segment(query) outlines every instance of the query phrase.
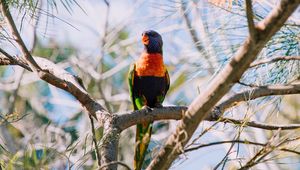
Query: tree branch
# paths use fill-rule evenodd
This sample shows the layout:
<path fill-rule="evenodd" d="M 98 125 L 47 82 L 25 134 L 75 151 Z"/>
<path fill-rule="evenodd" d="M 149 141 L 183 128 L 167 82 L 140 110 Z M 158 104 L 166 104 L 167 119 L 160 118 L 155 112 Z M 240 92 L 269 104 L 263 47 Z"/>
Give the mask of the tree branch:
<path fill-rule="evenodd" d="M 7 52 L 0 48 L 0 65 L 18 65 L 26 69 L 27 70 L 32 71 L 30 67 L 28 66 L 26 62 L 25 62 L 20 58 L 14 57 L 7 53 Z"/>
<path fill-rule="evenodd" d="M 299 94 L 300 92 L 300 82 L 295 82 L 295 83 L 288 85 L 277 85 L 261 86 L 252 88 L 249 90 L 244 91 L 233 95 L 229 97 L 224 101 L 220 104 L 218 105 L 220 109 L 221 113 L 225 111 L 225 109 L 232 107 L 236 105 L 240 102 L 252 100 L 261 97 L 275 95 Z"/>
<path fill-rule="evenodd" d="M 34 60 L 22 39 L 17 29 L 13 19 L 9 10 L 9 8 L 6 0 L 1 0 L 0 3 L 0 8 L 2 12 L 2 14 L 5 20 L 8 24 L 8 26 L 12 34 L 12 35 L 20 49 L 25 59 L 32 70 L 34 70 L 34 72 L 38 72 L 42 70 L 41 69 L 38 64 Z"/>
<path fill-rule="evenodd" d="M 169 137 L 164 147 L 160 150 L 158 154 L 152 161 L 147 169 L 162 169 L 160 170 L 168 169 L 173 161 L 182 153 L 182 149 L 187 143 L 202 120 L 207 117 L 213 107 L 230 89 L 234 83 L 238 81 L 242 75 L 248 68 L 250 64 L 255 58 L 272 36 L 281 28 L 284 23 L 293 12 L 298 7 L 300 0 L 282 0 L 278 7 L 277 7 L 262 21 L 258 25 L 257 35 L 258 35 L 257 41 L 254 44 L 250 37 L 247 38 L 236 54 L 224 68 L 211 82 L 205 92 L 199 95 L 191 104 L 177 127 L 176 132 Z"/>
<path fill-rule="evenodd" d="M 283 0 L 283 5 L 278 9 L 279 13 L 273 14 L 278 17 L 271 16 L 264 21 L 259 26 L 258 35 L 262 35 L 258 39 L 256 45 L 248 38 L 240 49 L 237 54 L 219 75 L 212 82 L 209 86 L 211 88 L 201 95 L 193 102 L 185 113 L 176 134 L 169 139 L 163 151 L 160 152 L 160 156 L 155 159 L 159 161 L 150 164 L 150 168 L 157 169 L 165 169 L 169 167 L 172 162 L 181 152 L 180 148 L 187 143 L 189 139 L 198 125 L 210 112 L 213 107 L 241 76 L 263 47 L 270 38 L 279 28 L 296 7 L 299 2 L 295 0 L 287 3 L 287 0 Z M 128 123 L 119 125 L 114 121 L 121 120 L 121 116 L 119 117 L 106 111 L 101 105 L 91 98 L 82 85 L 78 81 L 78 77 L 74 76 L 62 69 L 57 67 L 54 63 L 46 59 L 37 57 L 32 57 L 18 33 L 17 29 L 10 26 L 16 40 L 27 62 L 22 64 L 14 57 L 9 57 L 9 54 L 1 53 L 0 57 L 0 62 L 20 65 L 30 71 L 36 70 L 41 79 L 57 87 L 65 90 L 72 94 L 88 111 L 91 115 L 96 116 L 101 124 L 103 124 L 105 134 L 102 141 L 101 150 L 103 165 L 107 165 L 107 163 L 115 161 L 117 157 L 118 136 L 121 128 L 125 128 L 133 125 L 133 116 L 127 118 Z M 9 25 L 13 25 L 11 16 L 6 13 L 2 8 L 8 10 L 4 0 L 1 0 L 1 9 L 6 15 Z M 156 115 L 152 115 L 154 119 L 160 119 L 162 115 L 169 119 L 171 116 L 166 113 L 159 116 L 157 111 Z M 184 109 L 183 107 L 178 110 L 178 114 L 174 114 L 177 118 L 182 117 L 182 112 Z M 111 169 L 115 169 L 116 165 L 109 164 L 107 168 Z M 139 121 L 146 121 L 139 118 L 136 120 L 135 125 Z M 1 60 L 3 54 L 9 59 L 5 58 Z M 152 116 L 146 117 L 150 120 Z M 160 163 L 159 159 L 164 161 Z M 133 114 L 138 114 L 138 112 Z"/>
<path fill-rule="evenodd" d="M 38 57 L 33 58 L 28 50 L 25 45 L 18 31 L 11 15 L 9 11 L 7 3 L 5 0 L 0 0 L 0 8 L 5 19 L 12 33 L 12 34 L 27 62 L 27 63 L 31 69 L 25 68 L 31 71 L 35 71 L 39 72 L 39 77 L 49 83 L 57 87 L 65 90 L 69 92 L 77 98 L 81 103 L 84 106 L 88 109 L 89 113 L 96 117 L 95 113 L 98 111 L 105 112 L 104 108 L 100 104 L 96 102 L 89 96 L 84 88 L 78 81 L 78 77 L 74 76 L 62 69 L 57 67 L 54 63 L 46 59 Z M 14 57 L 11 56 L 3 50 L 1 49 L 1 53 L 11 60 L 10 62 L 19 64 L 21 62 L 17 62 Z M 39 65 L 42 65 L 43 70 Z M 35 59 L 38 60 L 36 63 Z"/>
<path fill-rule="evenodd" d="M 244 126 L 247 126 L 257 128 L 268 130 L 275 130 L 279 129 L 286 130 L 298 129 L 300 128 L 300 124 L 293 124 L 283 125 L 271 124 L 261 123 L 253 121 L 249 121 L 239 120 L 228 118 L 221 117 L 219 121 L 222 122 L 226 123 L 241 124 Z"/>
<path fill-rule="evenodd" d="M 40 78 L 45 81 L 54 86 L 62 89 L 72 94 L 89 112 L 91 114 L 96 118 L 99 120 L 103 120 L 105 116 L 106 115 L 110 113 L 106 112 L 102 106 L 91 98 L 87 93 L 83 86 L 79 83 L 79 78 L 70 74 L 70 73 L 60 68 L 50 60 L 40 57 L 34 57 L 34 60 L 43 68 L 44 72 L 44 73 Z M 2 53 L 2 51 L 0 51 L 3 55 L 0 55 L 0 64 L 3 65 L 18 65 L 28 70 L 28 71 L 32 71 L 28 64 L 24 63 L 19 59 L 15 57 L 13 57 L 6 53 Z M 96 115 L 97 112 L 97 117 Z"/>
<path fill-rule="evenodd" d="M 102 77 L 103 69 L 103 63 L 102 61 L 104 57 L 105 51 L 104 49 L 105 47 L 107 37 L 109 21 L 110 5 L 110 3 L 106 0 L 104 0 L 104 2 L 106 6 L 106 13 L 104 27 L 104 33 L 101 40 L 101 47 L 100 56 L 97 58 L 95 63 L 97 64 L 96 69 L 99 73 L 101 76 L 99 77 Z M 108 101 L 107 102 L 107 97 L 106 97 L 102 87 L 102 79 L 98 79 L 96 83 L 98 88 L 99 93 L 102 98 L 104 102 L 104 105 L 109 112 L 113 111 L 112 110 Z"/>
<path fill-rule="evenodd" d="M 184 151 L 185 153 L 197 150 L 201 148 L 217 145 L 231 143 L 236 143 L 255 145 L 264 147 L 268 144 L 266 143 L 262 143 L 254 142 L 246 140 L 230 140 L 228 141 L 223 141 L 213 142 L 205 144 L 201 144 L 201 145 L 185 149 Z M 282 151 L 293 153 L 299 155 L 300 155 L 300 152 L 295 151 L 290 149 L 282 148 L 279 149 Z"/>
<path fill-rule="evenodd" d="M 256 165 L 262 161 L 265 157 L 275 150 L 279 148 L 283 145 L 293 141 L 296 141 L 300 139 L 299 137 L 291 138 L 284 137 L 283 141 L 281 138 L 277 139 L 280 133 L 280 128 L 269 140 L 265 145 L 265 146 L 258 151 L 246 164 L 239 168 L 239 170 L 247 170 L 252 167 Z M 286 151 L 286 150 L 287 149 L 283 150 Z M 296 152 L 291 152 L 294 153 Z"/>
<path fill-rule="evenodd" d="M 93 118 L 90 114 L 89 117 L 91 124 L 92 137 L 95 149 L 95 151 L 98 167 L 102 166 L 101 165 L 101 158 L 97 142 L 96 137 L 94 122 Z"/>
<path fill-rule="evenodd" d="M 60 68 L 52 62 L 44 58 L 38 57 L 34 57 L 34 59 L 43 69 L 44 74 L 40 78 L 45 81 L 54 86 L 62 89 L 70 93 L 81 103 L 83 107 L 87 109 L 88 113 L 95 117 L 99 121 L 100 125 L 104 127 L 104 133 L 108 135 L 103 136 L 101 144 L 101 162 L 105 164 L 109 162 L 117 160 L 117 156 L 118 140 L 116 137 L 119 133 L 118 129 L 114 127 L 113 120 L 114 115 L 108 112 L 97 102 L 91 98 L 84 88 L 80 83 L 78 77 L 72 75 L 66 71 Z M 9 62 L 17 65 L 21 65 L 18 60 L 11 60 L 10 58 Z M 112 164 L 107 167 L 108 169 L 116 167 L 118 165 Z M 32 71 L 27 64 L 25 70 Z M 0 55 L 0 61 L 5 58 L 4 55 Z"/>
<path fill-rule="evenodd" d="M 285 60 L 283 61 L 296 60 L 300 60 L 300 56 L 279 56 L 281 57 L 277 57 L 266 59 L 260 60 L 252 63 L 250 64 L 250 68 L 252 68 L 263 64 L 267 64 L 275 62 Z"/>
<path fill-rule="evenodd" d="M 236 106 L 244 101 L 253 100 L 257 98 L 266 96 L 275 95 L 300 94 L 300 84 L 296 82 L 294 84 L 288 85 L 276 85 L 257 87 L 235 94 L 229 97 L 214 108 L 214 109 L 206 119 L 206 120 L 211 121 L 218 121 L 232 123 L 236 124 L 240 124 L 244 123 L 243 120 L 236 120 L 228 118 L 220 118 L 221 115 L 229 108 Z M 153 121 L 167 119 L 173 119 L 178 120 L 182 118 L 183 114 L 188 108 L 184 106 L 174 106 L 172 107 L 156 108 L 149 112 L 143 110 L 130 112 L 125 114 L 119 115 L 112 118 L 116 127 L 110 129 L 111 132 L 117 129 L 121 131 L 133 125 L 147 121 Z M 71 82 L 67 79 L 75 79 L 72 75 L 56 66 L 52 67 L 55 64 L 50 61 L 43 58 L 34 57 L 40 66 L 46 70 L 49 68 L 52 68 L 48 71 L 52 73 L 58 77 L 63 77 L 63 82 Z M 295 129 L 299 127 L 300 125 L 295 124 L 289 125 L 274 125 L 266 124 L 252 121 L 246 123 L 247 126 L 260 128 L 270 130 L 281 128 L 284 130 Z M 31 71 L 28 65 L 24 64 L 19 58 L 10 56 L 10 55 L 4 52 L 4 54 L 0 55 L 0 65 L 6 64 L 13 65 L 19 65 L 27 70 Z M 85 106 L 89 112 L 94 111 L 96 114 L 98 105 L 96 104 L 94 109 L 92 102 L 89 107 Z M 74 90 L 74 95 L 80 96 L 82 92 Z M 98 114 L 98 120 L 105 119 L 105 117 Z M 2 61 L 9 61 L 4 63 Z M 105 153 L 110 154 L 109 151 Z M 82 101 L 83 99 L 79 100 Z"/>
<path fill-rule="evenodd" d="M 205 118 L 205 120 L 212 121 L 217 121 L 233 123 L 237 124 L 241 124 L 243 120 L 237 120 L 226 118 L 220 118 L 223 113 L 228 109 L 238 105 L 243 102 L 256 99 L 262 97 L 275 95 L 279 95 L 300 94 L 300 82 L 296 82 L 289 85 L 275 85 L 255 87 L 249 90 L 244 91 L 233 95 L 229 97 L 219 104 L 210 112 L 209 116 Z M 150 112 L 144 109 L 123 114 L 116 116 L 115 121 L 118 127 L 121 131 L 130 127 L 138 123 L 161 120 L 172 119 L 179 120 L 183 117 L 184 113 L 188 108 L 184 106 L 169 106 L 167 107 L 159 108 L 155 108 Z M 294 129 L 299 127 L 300 125 L 297 124 L 289 126 L 290 125 L 269 125 L 261 123 L 253 122 L 248 122 L 248 126 L 271 130 L 280 128 L 285 129 Z"/>
<path fill-rule="evenodd" d="M 183 106 L 168 106 L 170 107 L 156 108 L 155 108 L 150 111 L 148 111 L 145 109 L 135 111 L 120 115 L 119 114 L 116 118 L 116 123 L 118 127 L 120 130 L 124 130 L 130 127 L 139 123 L 149 122 L 159 120 L 173 119 L 177 120 L 181 119 L 184 113 L 187 109 L 187 107 Z"/>
<path fill-rule="evenodd" d="M 245 1 L 246 5 L 246 13 L 248 25 L 249 33 L 252 41 L 253 40 L 255 43 L 256 39 L 256 30 L 254 21 L 253 16 L 252 1 L 253 0 L 247 0 Z"/>
<path fill-rule="evenodd" d="M 114 165 L 118 165 L 118 164 L 122 166 L 128 170 L 131 170 L 131 168 L 126 164 L 122 162 L 117 161 L 113 161 L 113 162 L 108 163 L 101 166 L 99 169 L 100 170 L 106 169 L 108 166 Z"/>

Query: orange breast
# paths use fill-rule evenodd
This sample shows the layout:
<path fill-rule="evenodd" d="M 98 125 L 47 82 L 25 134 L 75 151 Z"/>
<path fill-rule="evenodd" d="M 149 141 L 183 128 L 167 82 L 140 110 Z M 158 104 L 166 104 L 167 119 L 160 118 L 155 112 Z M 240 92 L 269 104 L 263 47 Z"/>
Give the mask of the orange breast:
<path fill-rule="evenodd" d="M 166 69 L 163 62 L 163 58 L 161 54 L 157 53 L 153 54 L 143 53 L 135 64 L 136 66 L 136 72 L 137 76 L 147 76 L 164 77 L 165 75 Z"/>

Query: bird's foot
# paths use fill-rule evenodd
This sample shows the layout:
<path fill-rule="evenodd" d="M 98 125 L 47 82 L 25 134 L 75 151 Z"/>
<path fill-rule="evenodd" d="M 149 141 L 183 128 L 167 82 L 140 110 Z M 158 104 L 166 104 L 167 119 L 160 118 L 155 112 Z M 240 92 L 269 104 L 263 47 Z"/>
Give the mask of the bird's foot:
<path fill-rule="evenodd" d="M 146 105 L 141 108 L 147 111 L 145 112 L 151 112 L 153 109 L 148 106 L 146 106 Z"/>
<path fill-rule="evenodd" d="M 163 105 L 160 103 L 156 103 L 155 106 L 155 108 L 163 108 Z"/>

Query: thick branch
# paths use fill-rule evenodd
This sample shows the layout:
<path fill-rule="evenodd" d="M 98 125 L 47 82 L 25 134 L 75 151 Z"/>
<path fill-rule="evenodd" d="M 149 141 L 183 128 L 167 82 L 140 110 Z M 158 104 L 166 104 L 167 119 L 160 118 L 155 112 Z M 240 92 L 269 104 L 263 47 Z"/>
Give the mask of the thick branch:
<path fill-rule="evenodd" d="M 235 82 L 239 80 L 242 75 L 248 68 L 250 64 L 255 58 L 272 36 L 281 28 L 284 23 L 293 12 L 298 7 L 300 0 L 282 0 L 278 7 L 277 7 L 260 23 L 258 25 L 257 33 L 258 37 L 255 43 L 248 37 L 237 53 L 225 67 L 211 82 L 205 92 L 199 95 L 191 104 L 185 114 L 185 115 L 178 125 L 175 133 L 169 137 L 164 147 L 159 152 L 157 156 L 153 160 L 147 169 L 168 169 L 173 161 L 183 152 L 182 148 L 186 145 L 201 121 L 204 120 L 218 101 L 228 92 Z"/>
<path fill-rule="evenodd" d="M 264 64 L 272 63 L 274 62 L 281 61 L 296 60 L 300 60 L 300 56 L 279 56 L 281 57 L 277 57 L 266 59 L 260 60 L 252 63 L 250 64 L 250 68 L 258 66 Z"/>
<path fill-rule="evenodd" d="M 300 82 L 289 85 L 275 85 L 256 87 L 233 95 L 229 97 L 219 104 L 210 112 L 209 116 L 205 118 L 205 120 L 212 121 L 216 121 L 227 122 L 236 124 L 240 124 L 244 121 L 240 120 L 236 120 L 227 118 L 223 118 L 219 119 L 224 112 L 228 109 L 238 105 L 243 102 L 256 99 L 262 97 L 275 95 L 279 95 L 300 94 Z M 184 106 L 170 106 L 168 107 L 159 108 L 155 108 L 151 111 L 143 110 L 135 111 L 128 113 L 116 116 L 116 123 L 118 127 L 121 131 L 125 129 L 138 123 L 161 120 L 172 119 L 179 120 L 183 117 L 184 113 L 188 108 Z M 246 125 L 253 127 L 257 127 L 259 128 L 271 130 L 275 129 L 282 128 L 282 130 L 289 129 L 294 129 L 299 127 L 300 125 L 297 124 L 293 125 L 270 125 L 261 123 L 253 122 L 247 122 Z"/>
<path fill-rule="evenodd" d="M 156 120 L 160 120 L 173 119 L 178 120 L 182 118 L 182 116 L 187 109 L 187 107 L 183 106 L 175 106 L 171 107 L 155 108 L 150 112 L 145 109 L 140 110 L 120 115 L 116 118 L 116 123 L 118 127 L 120 130 L 124 130 L 130 127 L 139 123 L 155 121 Z"/>
<path fill-rule="evenodd" d="M 44 72 L 40 78 L 56 87 L 63 89 L 72 94 L 89 112 L 91 114 L 95 117 L 96 117 L 96 112 L 98 112 L 101 114 L 97 114 L 97 118 L 101 120 L 105 118 L 103 114 L 108 114 L 100 104 L 95 101 L 89 96 L 84 88 L 79 82 L 79 78 L 75 76 L 72 75 L 66 71 L 60 68 L 55 64 L 51 61 L 47 59 L 39 57 L 34 57 L 34 60 L 42 67 Z M 10 56 L 10 55 L 5 52 L 0 51 L 3 55 L 0 55 L 0 59 L 1 65 L 18 65 L 28 70 L 28 71 L 32 71 L 29 66 L 25 63 L 21 63 L 23 62 L 19 58 Z M 5 61 L 6 62 L 1 62 L 1 61 Z"/>

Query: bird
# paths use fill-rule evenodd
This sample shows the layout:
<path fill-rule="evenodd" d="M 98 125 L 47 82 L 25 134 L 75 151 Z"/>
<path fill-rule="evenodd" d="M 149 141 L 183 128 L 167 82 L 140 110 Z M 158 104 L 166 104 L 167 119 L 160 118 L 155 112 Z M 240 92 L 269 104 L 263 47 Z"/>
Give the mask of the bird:
<path fill-rule="evenodd" d="M 128 80 L 130 97 L 133 105 L 134 110 L 138 110 L 145 109 L 148 114 L 151 110 L 151 108 L 161 108 L 166 95 L 168 90 L 170 86 L 170 79 L 169 74 L 163 60 L 163 43 L 162 36 L 157 32 L 153 30 L 147 30 L 142 33 L 142 37 L 141 39 L 144 46 L 144 49 L 140 56 L 130 67 L 128 75 Z M 152 127 L 153 122 L 144 122 L 146 123 L 137 124 L 136 131 L 136 141 L 134 159 L 134 169 L 139 170 L 142 168 L 144 160 L 151 137 Z"/>

